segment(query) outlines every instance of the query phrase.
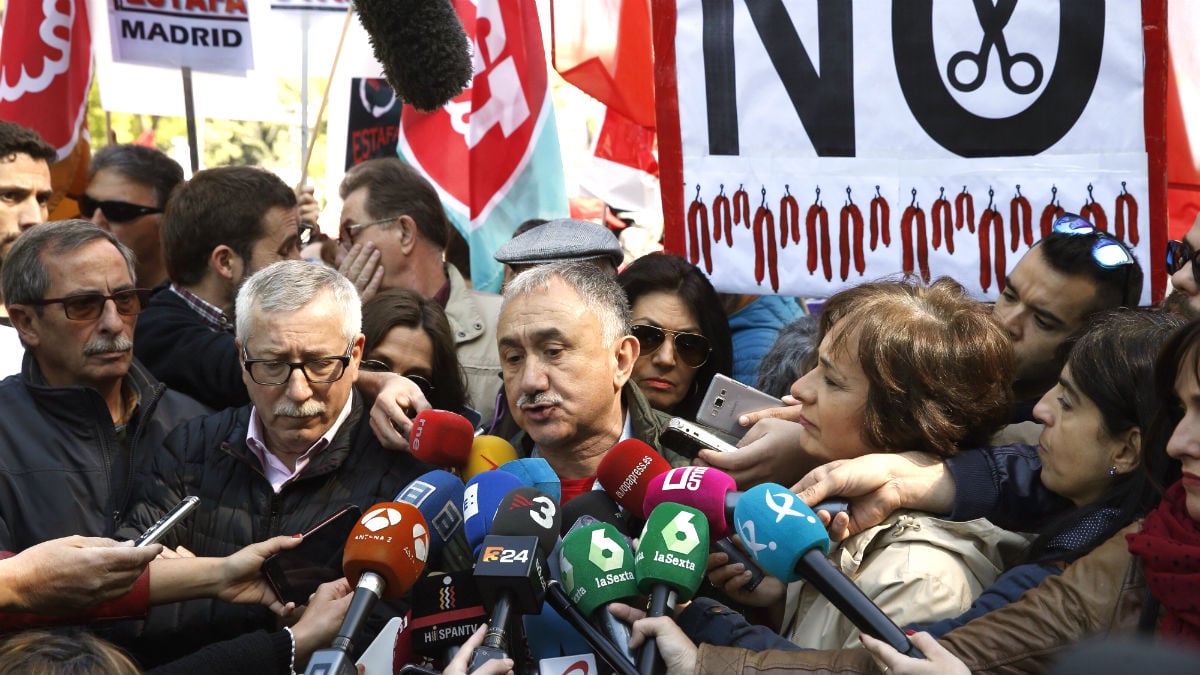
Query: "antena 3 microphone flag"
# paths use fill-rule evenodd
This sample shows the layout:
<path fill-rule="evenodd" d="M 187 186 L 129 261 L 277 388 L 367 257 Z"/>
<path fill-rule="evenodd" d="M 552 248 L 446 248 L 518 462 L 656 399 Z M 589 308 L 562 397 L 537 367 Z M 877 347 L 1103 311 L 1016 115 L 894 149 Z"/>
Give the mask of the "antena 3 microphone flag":
<path fill-rule="evenodd" d="M 399 97 L 417 109 L 429 112 L 439 109 L 460 93 L 472 81 L 473 73 L 470 45 L 459 18 L 449 0 L 355 0 L 354 4 L 361 23 L 369 35 L 376 58 L 383 66 L 386 78 Z"/>

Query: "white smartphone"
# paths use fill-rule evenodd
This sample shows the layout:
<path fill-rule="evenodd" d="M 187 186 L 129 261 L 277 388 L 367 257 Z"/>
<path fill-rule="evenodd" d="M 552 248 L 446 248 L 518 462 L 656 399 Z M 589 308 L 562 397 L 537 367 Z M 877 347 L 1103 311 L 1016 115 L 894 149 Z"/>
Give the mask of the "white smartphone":
<path fill-rule="evenodd" d="M 721 374 L 715 374 L 696 413 L 696 421 L 704 425 L 741 439 L 749 429 L 738 425 L 738 418 L 742 415 L 784 405 L 781 400 Z"/>
<path fill-rule="evenodd" d="M 143 547 L 155 543 L 194 509 L 199 504 L 199 498 L 195 496 L 187 496 L 153 525 L 140 535 L 133 545 L 137 547 Z"/>

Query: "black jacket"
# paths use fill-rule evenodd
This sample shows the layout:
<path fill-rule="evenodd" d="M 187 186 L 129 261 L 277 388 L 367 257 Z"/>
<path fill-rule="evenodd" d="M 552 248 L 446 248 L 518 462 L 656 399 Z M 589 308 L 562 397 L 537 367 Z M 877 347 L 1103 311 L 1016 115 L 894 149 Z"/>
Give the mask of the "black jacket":
<path fill-rule="evenodd" d="M 214 330 L 176 293 L 168 288 L 154 294 L 145 311 L 139 316 L 134 351 L 147 369 L 171 388 L 191 396 L 217 410 L 249 404 L 249 398 L 241 376 L 241 368 L 233 334 Z"/>
<path fill-rule="evenodd" d="M 210 412 L 206 407 L 156 381 L 135 359 L 126 378 L 141 400 L 129 423 L 130 455 L 124 455 L 106 403 L 95 389 L 80 386 L 52 387 L 45 384 L 36 360 L 27 352 L 21 373 L 0 381 L 0 550 L 19 551 L 46 540 L 71 535 L 112 536 L 129 503 L 132 487 L 149 469 L 150 462 L 168 433 L 184 421 Z"/>
<path fill-rule="evenodd" d="M 226 556 L 249 544 L 275 536 L 303 533 L 349 503 L 366 510 L 375 503 L 391 501 L 404 486 L 433 467 L 416 460 L 411 454 L 384 449 L 371 431 L 360 393 L 352 395 L 350 415 L 328 446 L 308 462 L 300 475 L 276 494 L 265 476 L 260 461 L 246 445 L 251 407 L 228 409 L 183 425 L 167 438 L 151 469 L 151 480 L 141 483 L 120 534 L 129 538 L 142 531 L 185 496 L 198 496 L 201 502 L 194 512 L 161 541 L 170 548 L 182 545 L 199 556 Z M 274 618 L 265 607 L 233 605 L 207 599 L 151 608 L 142 637 L 128 645 L 147 664 L 161 662 L 210 643 L 274 625 Z"/>

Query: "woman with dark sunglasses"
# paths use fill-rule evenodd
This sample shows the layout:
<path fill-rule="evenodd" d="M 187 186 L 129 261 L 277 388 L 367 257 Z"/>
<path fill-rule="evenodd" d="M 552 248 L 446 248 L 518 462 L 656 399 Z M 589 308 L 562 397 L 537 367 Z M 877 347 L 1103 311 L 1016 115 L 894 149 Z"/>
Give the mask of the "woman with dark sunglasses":
<path fill-rule="evenodd" d="M 710 382 L 716 373 L 729 375 L 732 370 L 732 349 L 729 325 L 715 290 L 702 272 L 683 258 L 668 254 L 651 254 L 637 259 L 618 275 L 618 283 L 624 289 L 632 311 L 633 335 L 638 339 L 641 351 L 633 369 L 632 377 L 653 408 L 678 417 L 693 419 Z"/>

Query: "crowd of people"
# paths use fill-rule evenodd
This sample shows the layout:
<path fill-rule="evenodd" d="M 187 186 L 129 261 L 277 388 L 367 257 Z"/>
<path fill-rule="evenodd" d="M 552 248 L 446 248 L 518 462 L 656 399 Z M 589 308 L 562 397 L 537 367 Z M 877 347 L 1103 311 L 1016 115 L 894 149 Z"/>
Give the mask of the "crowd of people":
<path fill-rule="evenodd" d="M 0 672 L 292 673 L 332 642 L 351 603 L 354 579 L 325 582 L 303 603 L 285 602 L 260 572 L 266 559 L 300 545 L 302 535 L 343 507 L 390 502 L 435 466 L 410 445 L 416 419 L 429 408 L 460 414 L 477 433 L 509 440 L 513 458 L 544 462 L 558 487 L 557 508 L 602 490 L 604 458 L 633 438 L 670 466 L 724 473 L 739 491 L 779 483 L 813 506 L 840 495 L 850 508 L 822 516 L 833 543 L 827 559 L 910 636 L 925 658 L 909 657 L 864 631 L 813 583 L 755 575 L 748 560 L 714 548 L 699 595 L 666 617 L 618 602 L 610 613 L 630 625 L 634 650 L 653 638 L 668 674 L 742 672 L 1047 672 L 1090 637 L 1154 636 L 1167 646 L 1127 643 L 1092 671 L 1167 658 L 1194 669 L 1200 640 L 1200 355 L 1200 222 L 1166 249 L 1173 290 L 1159 308 L 1137 308 L 1146 274 L 1127 245 L 1068 213 L 1014 265 L 995 304 L 980 304 L 952 279 L 872 281 L 836 293 L 812 316 L 796 298 L 723 294 L 689 261 L 663 252 L 629 260 L 607 227 L 568 219 L 526 222 L 494 255 L 507 268 L 501 296 L 474 289 L 436 190 L 416 170 L 396 158 L 368 160 L 346 172 L 337 239 L 319 235 L 317 202 L 263 169 L 235 166 L 206 169 L 185 180 L 180 166 L 153 148 L 112 144 L 95 155 L 77 219 L 47 222 L 54 150 L 31 131 L 0 121 L 0 510 Z M 781 398 L 781 404 L 741 416 L 737 451 L 688 453 L 663 434 L 673 419 L 695 420 L 715 376 L 728 376 Z M 200 499 L 197 509 L 154 545 L 127 545 L 189 495 Z M 408 596 L 375 607 L 368 630 L 373 636 L 389 618 L 425 612 Z M 447 673 L 466 673 L 481 630 L 452 658 L 430 660 Z M 475 668 L 482 675 L 530 669 L 516 652 Z M 531 626 L 529 643 L 558 638 Z"/>

